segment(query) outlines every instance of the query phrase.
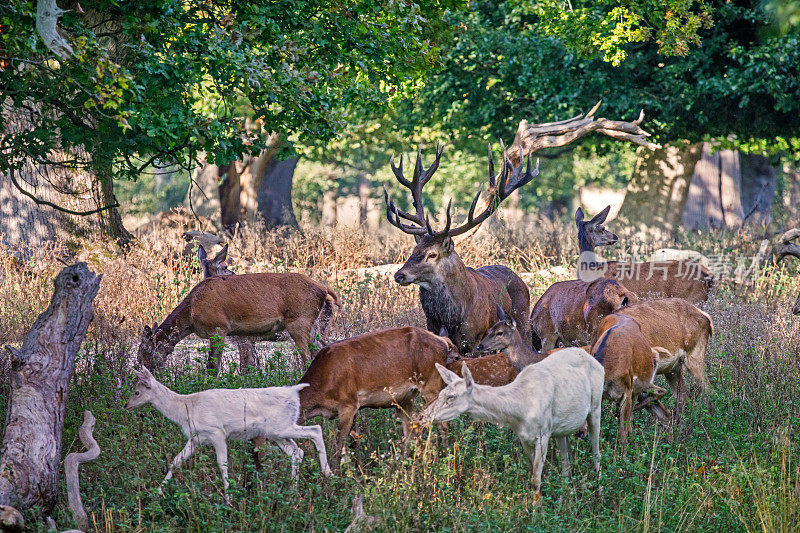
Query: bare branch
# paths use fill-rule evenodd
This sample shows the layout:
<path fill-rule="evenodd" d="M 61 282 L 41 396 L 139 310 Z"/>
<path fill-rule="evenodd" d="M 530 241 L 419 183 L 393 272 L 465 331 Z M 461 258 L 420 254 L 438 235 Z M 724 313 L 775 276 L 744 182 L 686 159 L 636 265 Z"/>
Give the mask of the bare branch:
<path fill-rule="evenodd" d="M 65 458 L 64 463 L 67 488 L 68 504 L 71 510 L 80 530 L 87 531 L 89 526 L 88 516 L 81 501 L 78 470 L 81 463 L 95 460 L 100 454 L 100 448 L 93 436 L 96 419 L 90 411 L 86 410 L 84 414 L 84 421 L 79 430 L 79 438 L 86 448 L 86 452 L 76 453 L 71 453 Z"/>
<path fill-rule="evenodd" d="M 564 146 L 592 132 L 602 133 L 613 138 L 634 143 L 653 150 L 662 146 L 647 140 L 650 134 L 640 127 L 644 117 L 643 109 L 635 121 L 631 122 L 611 120 L 604 118 L 594 118 L 594 114 L 602 102 L 598 102 L 588 113 L 565 120 L 557 122 L 537 124 L 529 124 L 525 119 L 520 122 L 514 142 L 509 152 L 512 163 L 517 166 L 523 157 L 545 148 Z"/>
<path fill-rule="evenodd" d="M 58 7 L 55 0 L 38 0 L 37 7 L 36 27 L 37 31 L 42 38 L 46 46 L 61 59 L 65 59 L 73 55 L 73 50 L 67 41 L 58 33 L 57 26 L 58 18 L 66 12 Z"/>
<path fill-rule="evenodd" d="M 112 204 L 92 210 L 79 212 L 68 209 L 48 201 L 40 199 L 22 187 L 17 181 L 14 174 L 14 170 L 9 170 L 8 175 L 13 185 L 23 194 L 39 205 L 44 205 L 68 214 L 78 216 L 86 216 L 102 212 L 103 211 L 119 207 L 119 204 L 116 202 Z"/>

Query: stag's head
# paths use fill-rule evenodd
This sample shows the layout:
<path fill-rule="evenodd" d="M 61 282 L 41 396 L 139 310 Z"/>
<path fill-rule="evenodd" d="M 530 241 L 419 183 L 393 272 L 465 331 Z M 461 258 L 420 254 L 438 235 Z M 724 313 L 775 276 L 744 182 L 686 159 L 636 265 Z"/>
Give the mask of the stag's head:
<path fill-rule="evenodd" d="M 396 178 L 404 186 L 411 190 L 415 214 L 399 210 L 390 198 L 388 190 L 384 189 L 386 202 L 386 211 L 388 221 L 403 232 L 413 235 L 418 242 L 410 257 L 403 266 L 395 275 L 395 279 L 400 285 L 418 284 L 424 288 L 429 288 L 441 278 L 447 270 L 457 259 L 454 249 L 453 238 L 474 229 L 493 214 L 502 201 L 514 191 L 532 180 L 538 173 L 538 160 L 534 169 L 529 156 L 523 175 L 524 157 L 518 166 L 513 166 L 503 148 L 504 158 L 502 169 L 499 177 L 495 175 L 493 157 L 490 146 L 489 151 L 489 201 L 485 209 L 476 216 L 475 212 L 482 191 L 480 189 L 473 199 L 465 223 L 457 227 L 451 227 L 452 218 L 451 211 L 452 200 L 447 204 L 445 228 L 440 231 L 434 230 L 424 210 L 422 194 L 423 187 L 432 177 L 439 165 L 443 149 L 437 145 L 435 161 L 428 169 L 424 169 L 420 150 L 418 150 L 413 176 L 410 181 L 405 178 L 403 172 L 403 159 L 401 154 L 399 165 L 395 166 L 393 155 L 390 163 Z"/>
<path fill-rule="evenodd" d="M 578 208 L 575 215 L 575 220 L 578 231 L 578 238 L 582 250 L 592 249 L 597 246 L 614 245 L 618 240 L 618 236 L 607 230 L 604 225 L 610 210 L 610 206 L 608 206 L 589 221 L 585 221 L 584 213 L 581 207 Z"/>
<path fill-rule="evenodd" d="M 506 315 L 501 306 L 497 304 L 497 309 L 498 321 L 491 326 L 479 343 L 475 348 L 476 352 L 485 354 L 506 351 L 518 341 L 522 341 L 521 336 L 517 329 L 517 324 L 511 316 Z"/>
<path fill-rule="evenodd" d="M 606 279 L 602 278 L 591 282 L 587 288 L 587 297 L 584 306 L 584 318 L 591 334 L 602 318 L 624 307 L 637 303 L 639 300 L 636 294 L 630 291 L 617 281 L 612 279 Z"/>
<path fill-rule="evenodd" d="M 201 244 L 198 249 L 198 260 L 204 272 L 204 279 L 211 277 L 236 274 L 231 270 L 229 269 L 226 263 L 228 248 L 227 243 L 213 259 L 208 259 L 207 253 L 204 247 Z"/>
<path fill-rule="evenodd" d="M 133 409 L 146 404 L 152 401 L 156 394 L 155 386 L 157 382 L 156 380 L 147 368 L 143 366 L 141 371 L 136 371 L 137 381 L 132 397 L 128 401 L 125 406 L 126 409 Z"/>
<path fill-rule="evenodd" d="M 421 414 L 421 420 L 428 422 L 444 422 L 452 420 L 469 410 L 475 383 L 466 364 L 462 363 L 462 377 L 436 362 L 436 367 L 446 386 L 439 394 L 436 400 L 429 405 Z"/>

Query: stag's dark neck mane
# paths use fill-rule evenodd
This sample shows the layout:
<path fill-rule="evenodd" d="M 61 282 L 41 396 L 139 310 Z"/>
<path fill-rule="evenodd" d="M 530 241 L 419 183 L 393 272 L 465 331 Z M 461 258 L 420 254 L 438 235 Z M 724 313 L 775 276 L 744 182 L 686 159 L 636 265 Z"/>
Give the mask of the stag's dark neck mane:
<path fill-rule="evenodd" d="M 472 285 L 473 281 L 470 277 L 468 269 L 454 251 L 447 266 L 443 265 L 442 276 L 439 280 L 432 280 L 430 289 L 420 288 L 420 300 L 427 319 L 438 327 L 445 326 L 449 332 L 455 332 L 462 328 L 465 317 L 465 304 L 472 299 L 471 293 L 474 289 Z"/>

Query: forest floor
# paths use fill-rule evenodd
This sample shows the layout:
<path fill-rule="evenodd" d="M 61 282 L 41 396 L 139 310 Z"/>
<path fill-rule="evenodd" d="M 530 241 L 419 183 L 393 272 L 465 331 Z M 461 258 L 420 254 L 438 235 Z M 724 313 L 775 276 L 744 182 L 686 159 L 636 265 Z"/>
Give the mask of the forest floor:
<path fill-rule="evenodd" d="M 132 392 L 135 349 L 140 328 L 164 317 L 200 278 L 195 259 L 184 257 L 178 236 L 141 235 L 141 244 L 120 257 L 104 242 L 69 250 L 105 276 L 95 304 L 96 316 L 80 354 L 70 388 L 64 436 L 64 454 L 83 449 L 76 435 L 86 408 L 97 417 L 95 436 L 103 452 L 96 461 L 81 466 L 81 487 L 94 531 L 341 531 L 353 520 L 352 497 L 363 496 L 365 514 L 377 517 L 377 531 L 503 530 L 568 531 L 792 531 L 800 521 L 800 319 L 789 312 L 800 289 L 796 265 L 788 264 L 758 272 L 749 286 L 721 283 L 705 307 L 714 320 L 716 333 L 708 347 L 707 360 L 712 389 L 707 397 L 691 397 L 680 425 L 669 435 L 644 411 L 635 416 L 631 442 L 625 451 L 616 448 L 617 414 L 609 404 L 603 407 L 600 477 L 593 471 L 588 442 L 572 437 L 572 478 L 562 478 L 552 449 L 544 472 L 542 502 L 534 505 L 529 464 L 511 430 L 463 417 L 450 424 L 448 448 L 439 447 L 434 435 L 403 454 L 400 423 L 391 410 L 368 410 L 358 415 L 358 443 L 352 445 L 339 475 L 322 479 L 317 458 L 307 442 L 298 488 L 291 487 L 289 459 L 270 445 L 263 472 L 254 470 L 249 443 L 230 443 L 230 503 L 226 503 L 212 448 L 201 448 L 160 494 L 156 492 L 169 464 L 185 443 L 179 429 L 151 407 L 129 412 L 122 407 Z M 402 261 L 410 253 L 410 239 L 371 236 L 356 232 L 311 233 L 303 237 L 285 238 L 253 231 L 241 233 L 231 245 L 230 265 L 236 272 L 284 270 L 303 271 L 330 284 L 340 295 L 345 309 L 331 323 L 330 337 L 339 339 L 381 327 L 425 324 L 414 289 L 401 287 L 382 275 L 350 275 L 348 269 Z M 254 387 L 297 383 L 300 375 L 292 343 L 259 343 L 260 368 L 244 376 L 238 374 L 232 349 L 223 374 L 216 378 L 202 371 L 206 346 L 196 339 L 184 343 L 158 378 L 180 394 L 216 387 Z M 67 253 L 65 245 L 21 261 L 9 250 L 0 250 L 0 343 L 17 344 L 49 300 L 54 274 L 63 266 L 55 259 Z M 485 236 L 456 246 L 468 265 L 501 263 L 529 273 L 575 261 L 570 227 L 543 227 L 523 241 Z M 650 244 L 694 248 L 712 256 L 731 251 L 753 253 L 759 240 L 741 235 Z M 52 515 L 62 529 L 73 524 L 63 496 Z M 533 301 L 555 279 L 530 277 Z M 320 419 L 330 454 L 335 424 Z M 7 395 L 2 391 L 0 412 L 4 412 Z M 31 530 L 47 529 L 40 521 Z"/>

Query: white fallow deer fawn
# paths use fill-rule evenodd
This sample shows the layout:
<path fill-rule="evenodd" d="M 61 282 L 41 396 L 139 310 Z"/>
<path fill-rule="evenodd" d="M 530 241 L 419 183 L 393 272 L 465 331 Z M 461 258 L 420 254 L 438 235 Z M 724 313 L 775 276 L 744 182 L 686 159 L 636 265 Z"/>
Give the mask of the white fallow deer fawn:
<path fill-rule="evenodd" d="M 530 328 L 527 321 L 530 299 L 528 288 L 519 276 L 505 266 L 494 265 L 474 269 L 466 266 L 454 249 L 453 238 L 474 229 L 491 216 L 504 199 L 538 175 L 538 162 L 533 169 L 530 157 L 523 175 L 523 163 L 513 167 L 505 153 L 501 172 L 498 178 L 495 174 L 491 146 L 489 152 L 489 202 L 484 211 L 476 216 L 475 211 L 481 192 L 472 201 L 465 224 L 451 228 L 451 203 L 447 207 L 445 228 L 436 232 L 427 219 L 423 205 L 422 191 L 439 166 L 442 150 L 437 146 L 435 161 L 426 171 L 423 167 L 420 149 L 411 181 L 404 177 L 401 155 L 399 166 L 395 166 L 393 155 L 391 166 L 397 180 L 410 190 L 416 212 L 413 214 L 397 209 L 385 188 L 386 214 L 390 223 L 404 232 L 413 235 L 418 243 L 405 263 L 395 274 L 395 281 L 402 285 L 417 284 L 420 288 L 420 299 L 429 331 L 439 333 L 443 327 L 462 355 L 470 354 L 474 347 L 495 321 L 495 308 L 498 304 L 519 323 L 523 337 L 530 342 Z"/>
<path fill-rule="evenodd" d="M 331 476 L 320 425 L 308 426 L 298 426 L 300 407 L 299 391 L 306 388 L 307 384 L 278 387 L 230 389 L 212 389 L 185 395 L 176 393 L 161 383 L 145 367 L 137 374 L 137 382 L 133 395 L 126 404 L 126 409 L 132 409 L 150 403 L 163 415 L 179 426 L 188 440 L 182 451 L 174 458 L 164 479 L 162 485 L 171 479 L 175 471 L 192 456 L 196 448 L 203 445 L 213 445 L 225 490 L 229 488 L 227 441 L 259 439 L 273 441 L 292 459 L 292 479 L 297 481 L 299 465 L 304 454 L 293 439 L 311 439 L 316 446 L 323 475 Z"/>
<path fill-rule="evenodd" d="M 311 331 L 325 304 L 338 305 L 338 297 L 326 286 L 300 273 L 255 273 L 212 277 L 199 282 L 160 325 L 145 326 L 138 351 L 138 359 L 144 366 L 161 368 L 178 342 L 193 333 L 204 339 L 213 340 L 206 367 L 219 373 L 225 338 L 229 336 L 250 337 L 267 340 L 275 340 L 277 334 L 285 330 L 293 340 L 305 364 L 311 360 Z"/>
<path fill-rule="evenodd" d="M 510 384 L 498 387 L 484 386 L 476 383 L 465 363 L 462 368 L 462 378 L 438 363 L 436 367 L 447 386 L 423 412 L 420 419 L 424 422 L 448 422 L 467 412 L 475 418 L 511 428 L 520 440 L 524 450 L 532 465 L 534 501 L 538 502 L 541 489 L 541 476 L 548 449 L 549 440 L 552 436 L 557 440 L 562 463 L 562 473 L 569 476 L 569 452 L 567 437 L 575 433 L 587 422 L 591 443 L 595 469 L 599 473 L 600 465 L 599 436 L 604 372 L 602 365 L 581 348 L 568 348 L 554 352 L 542 361 L 525 367 Z"/>
<path fill-rule="evenodd" d="M 203 271 L 204 279 L 219 276 L 228 276 L 235 275 L 226 262 L 228 251 L 228 243 L 212 258 L 209 258 L 202 243 L 198 248 L 197 257 Z M 338 305 L 338 300 L 331 291 L 331 296 L 326 299 L 312 329 L 311 338 L 319 340 L 323 345 L 327 344 L 326 335 L 327 328 L 334 311 L 334 306 Z M 230 340 L 236 345 L 240 356 L 240 371 L 245 372 L 256 363 L 255 339 L 251 337 L 231 336 Z M 275 335 L 274 340 L 286 341 L 290 339 L 286 330 Z"/>
<path fill-rule="evenodd" d="M 800 228 L 794 228 L 784 233 L 780 239 L 781 243 L 776 251 L 775 256 L 776 264 L 786 257 L 792 256 L 800 259 L 800 245 L 793 241 L 800 238 Z M 798 295 L 798 299 L 794 306 L 793 311 L 793 315 L 800 315 L 800 295 Z"/>
<path fill-rule="evenodd" d="M 576 211 L 575 222 L 578 229 L 578 240 L 581 254 L 578 267 L 580 279 L 589 280 L 603 277 L 616 280 L 643 299 L 658 297 L 676 297 L 685 299 L 695 304 L 699 304 L 707 300 L 713 285 L 713 276 L 705 266 L 696 261 L 670 261 L 630 262 L 604 261 L 595 254 L 595 247 L 615 244 L 618 240 L 617 236 L 605 228 L 604 223 L 610 210 L 609 205 L 592 219 L 587 221 L 581 208 Z"/>

